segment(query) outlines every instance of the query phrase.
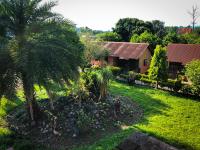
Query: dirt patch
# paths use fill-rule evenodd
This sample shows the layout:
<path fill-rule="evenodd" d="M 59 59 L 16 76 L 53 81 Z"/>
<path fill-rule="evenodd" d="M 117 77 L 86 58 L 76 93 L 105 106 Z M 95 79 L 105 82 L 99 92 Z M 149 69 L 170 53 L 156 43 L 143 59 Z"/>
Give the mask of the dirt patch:
<path fill-rule="evenodd" d="M 17 135 L 32 141 L 32 143 L 37 144 L 44 145 L 49 148 L 54 149 L 70 149 L 75 146 L 88 144 L 92 143 L 105 136 L 121 130 L 121 126 L 127 126 L 135 123 L 139 121 L 143 114 L 142 109 L 138 105 L 138 104 L 125 97 L 121 97 L 112 95 L 110 95 L 103 101 L 99 102 L 95 102 L 92 98 L 87 101 L 79 102 L 72 96 L 65 97 L 61 97 L 53 103 L 55 108 L 54 110 L 50 110 L 49 100 L 47 99 L 38 101 L 43 114 L 42 119 L 38 122 L 37 126 L 30 126 L 28 117 L 26 111 L 21 107 L 16 109 L 7 116 L 7 119 L 10 125 L 10 127 Z"/>

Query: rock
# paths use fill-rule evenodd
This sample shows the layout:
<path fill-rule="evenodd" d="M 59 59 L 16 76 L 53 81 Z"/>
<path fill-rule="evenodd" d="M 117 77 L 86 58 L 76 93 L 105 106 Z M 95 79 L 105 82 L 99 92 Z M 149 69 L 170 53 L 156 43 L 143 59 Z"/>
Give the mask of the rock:
<path fill-rule="evenodd" d="M 13 147 L 11 147 L 6 150 L 14 150 Z"/>
<path fill-rule="evenodd" d="M 139 147 L 140 146 L 133 141 L 129 139 L 128 139 L 123 142 L 118 146 L 117 147 L 116 149 L 119 150 L 137 150 Z"/>
<path fill-rule="evenodd" d="M 74 133 L 72 136 L 74 138 L 78 137 L 76 136 L 78 135 Z"/>
<path fill-rule="evenodd" d="M 53 134 L 56 135 L 61 136 L 61 133 L 57 132 L 59 131 L 53 130 Z"/>
<path fill-rule="evenodd" d="M 118 150 L 178 150 L 178 149 L 167 144 L 153 137 L 147 135 L 143 133 L 137 132 L 136 133 L 128 137 L 126 140 L 119 144 L 116 148 Z"/>

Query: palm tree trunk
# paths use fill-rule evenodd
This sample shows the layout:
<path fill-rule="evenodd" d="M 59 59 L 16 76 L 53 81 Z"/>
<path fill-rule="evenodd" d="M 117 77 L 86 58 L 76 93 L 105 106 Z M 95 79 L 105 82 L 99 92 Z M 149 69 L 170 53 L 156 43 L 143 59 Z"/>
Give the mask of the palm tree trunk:
<path fill-rule="evenodd" d="M 24 92 L 25 94 L 27 105 L 28 115 L 29 115 L 31 120 L 31 124 L 33 124 L 33 126 L 36 122 L 37 121 L 39 112 L 39 108 L 36 101 L 34 93 L 34 86 L 32 82 L 31 83 L 31 79 L 28 79 L 26 75 L 23 75 L 22 79 Z"/>

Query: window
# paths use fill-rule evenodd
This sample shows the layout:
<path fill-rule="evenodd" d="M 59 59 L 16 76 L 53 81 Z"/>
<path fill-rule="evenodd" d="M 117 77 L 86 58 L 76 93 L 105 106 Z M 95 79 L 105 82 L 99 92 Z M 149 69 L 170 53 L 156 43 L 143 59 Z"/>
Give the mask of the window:
<path fill-rule="evenodd" d="M 144 59 L 144 64 L 142 65 L 147 66 L 148 64 L 148 60 L 146 59 Z"/>

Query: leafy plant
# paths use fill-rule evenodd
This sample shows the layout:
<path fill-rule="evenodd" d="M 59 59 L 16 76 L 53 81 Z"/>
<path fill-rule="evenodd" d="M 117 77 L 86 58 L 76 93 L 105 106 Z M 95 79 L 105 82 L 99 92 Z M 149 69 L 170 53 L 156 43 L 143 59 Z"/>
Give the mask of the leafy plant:
<path fill-rule="evenodd" d="M 119 67 L 113 66 L 109 66 L 109 68 L 114 76 L 116 76 L 120 74 L 121 70 L 121 68 Z"/>
<path fill-rule="evenodd" d="M 191 62 L 185 66 L 186 70 L 186 71 L 185 73 L 188 78 L 192 81 L 193 87 L 193 91 L 196 93 L 200 93 L 200 60 L 195 60 Z"/>
<path fill-rule="evenodd" d="M 88 114 L 82 109 L 80 110 L 79 110 L 77 115 L 78 115 L 77 121 L 77 125 L 80 130 L 85 131 L 89 130 L 91 127 L 91 126 L 94 122 L 95 121 L 91 118 L 93 117 Z"/>
<path fill-rule="evenodd" d="M 167 61 L 166 52 L 166 48 L 161 47 L 163 46 L 158 45 L 155 50 L 154 54 L 152 58 L 149 71 L 149 75 L 150 79 L 158 81 L 157 82 L 157 88 L 158 86 L 158 82 L 162 82 L 167 80 L 168 75 L 167 70 Z"/>

